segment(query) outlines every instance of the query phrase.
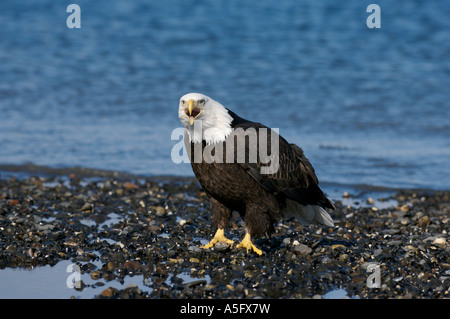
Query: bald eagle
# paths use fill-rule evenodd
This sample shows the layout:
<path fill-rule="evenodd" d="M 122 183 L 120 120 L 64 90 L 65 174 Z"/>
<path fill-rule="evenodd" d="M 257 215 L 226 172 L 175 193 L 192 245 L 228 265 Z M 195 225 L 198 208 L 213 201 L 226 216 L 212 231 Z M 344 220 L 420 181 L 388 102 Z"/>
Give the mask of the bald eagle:
<path fill-rule="evenodd" d="M 181 97 L 179 104 L 179 118 L 185 129 L 184 141 L 194 173 L 209 199 L 213 222 L 217 230 L 212 240 L 202 248 L 210 248 L 220 241 L 233 245 L 233 241 L 225 237 L 224 230 L 231 216 L 232 211 L 237 211 L 245 222 L 245 238 L 236 246 L 261 255 L 262 251 L 251 242 L 253 237 L 272 234 L 274 230 L 274 223 L 283 218 L 295 218 L 304 223 L 313 223 L 333 226 L 333 220 L 325 209 L 334 209 L 334 206 L 318 186 L 319 182 L 314 169 L 299 146 L 289 143 L 275 131 L 261 124 L 243 119 L 236 114 L 208 96 L 198 93 L 190 93 Z"/>

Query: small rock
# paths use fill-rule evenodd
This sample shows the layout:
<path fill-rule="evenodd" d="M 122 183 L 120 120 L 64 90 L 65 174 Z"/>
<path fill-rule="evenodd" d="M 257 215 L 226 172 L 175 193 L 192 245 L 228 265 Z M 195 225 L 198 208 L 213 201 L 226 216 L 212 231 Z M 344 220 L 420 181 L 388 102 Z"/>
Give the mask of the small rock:
<path fill-rule="evenodd" d="M 373 256 L 376 257 L 382 254 L 383 252 L 383 251 L 380 247 L 379 249 L 375 249 L 373 252 Z"/>
<path fill-rule="evenodd" d="M 390 246 L 398 246 L 402 244 L 402 241 L 398 240 L 392 240 L 390 241 L 389 241 L 386 243 Z"/>
<path fill-rule="evenodd" d="M 82 206 L 81 210 L 84 212 L 88 211 L 92 211 L 93 207 L 94 206 L 90 203 L 86 203 Z"/>
<path fill-rule="evenodd" d="M 194 280 L 196 281 L 192 281 L 186 284 L 187 289 L 188 288 L 192 288 L 200 285 L 204 285 L 208 282 L 205 280 Z"/>
<path fill-rule="evenodd" d="M 148 227 L 148 231 L 152 233 L 159 232 L 160 230 L 160 226 L 154 225 L 149 225 Z"/>
<path fill-rule="evenodd" d="M 101 272 L 97 270 L 96 270 L 91 273 L 91 277 L 93 280 L 97 280 L 101 278 L 102 276 Z"/>
<path fill-rule="evenodd" d="M 106 264 L 108 265 L 105 267 L 109 270 L 115 270 L 116 266 L 115 263 L 114 263 L 110 261 Z"/>
<path fill-rule="evenodd" d="M 151 211 L 154 211 L 157 216 L 161 216 L 165 214 L 166 212 L 165 208 L 160 206 L 153 206 L 149 207 Z"/>
<path fill-rule="evenodd" d="M 442 237 L 437 237 L 439 238 L 434 239 L 433 244 L 434 245 L 438 246 L 442 248 L 445 248 L 446 246 L 446 239 Z"/>
<path fill-rule="evenodd" d="M 17 224 L 21 224 L 25 223 L 26 219 L 22 217 L 18 218 L 15 220 L 16 225 Z"/>
<path fill-rule="evenodd" d="M 132 283 L 128 284 L 125 288 L 125 290 L 133 290 L 140 291 L 140 290 L 137 285 L 138 284 Z"/>
<path fill-rule="evenodd" d="M 215 290 L 216 286 L 211 284 L 208 284 L 204 287 L 204 291 L 209 292 L 211 292 Z"/>
<path fill-rule="evenodd" d="M 9 204 L 10 206 L 14 206 L 20 203 L 19 202 L 18 200 L 9 200 Z"/>
<path fill-rule="evenodd" d="M 34 256 L 34 252 L 32 248 L 29 248 L 27 251 L 27 255 L 31 258 L 35 257 Z"/>
<path fill-rule="evenodd" d="M 189 251 L 194 252 L 201 252 L 201 248 L 200 248 L 196 246 L 189 246 L 188 249 Z"/>
<path fill-rule="evenodd" d="M 49 231 L 53 230 L 53 229 L 55 226 L 51 224 L 46 224 L 42 225 L 38 224 L 37 226 L 36 224 L 36 228 L 40 231 Z"/>
<path fill-rule="evenodd" d="M 300 242 L 298 240 L 294 240 L 292 244 L 294 246 L 300 245 Z"/>
<path fill-rule="evenodd" d="M 110 287 L 106 289 L 101 292 L 100 295 L 104 297 L 111 297 L 117 294 L 118 293 L 118 289 Z"/>
<path fill-rule="evenodd" d="M 137 189 L 140 188 L 136 185 L 130 182 L 125 182 L 123 186 L 124 186 L 125 189 Z"/>
<path fill-rule="evenodd" d="M 418 225 L 421 227 L 425 227 L 429 225 L 431 221 L 430 220 L 429 216 L 425 215 L 418 220 Z"/>
<path fill-rule="evenodd" d="M 417 252 L 418 250 L 419 249 L 411 245 L 408 245 L 402 248 L 406 251 Z"/>
<path fill-rule="evenodd" d="M 302 244 L 301 244 L 294 246 L 294 250 L 298 255 L 302 256 L 310 254 L 312 251 L 312 249 L 306 245 Z"/>
<path fill-rule="evenodd" d="M 341 254 L 339 257 L 339 261 L 344 262 L 342 263 L 346 263 L 348 260 L 348 256 L 349 258 L 348 254 Z"/>
<path fill-rule="evenodd" d="M 216 251 L 220 252 L 224 251 L 228 249 L 230 245 L 224 242 L 219 242 L 215 244 L 214 249 Z"/>
<path fill-rule="evenodd" d="M 346 247 L 344 245 L 340 244 L 335 244 L 330 247 L 333 249 L 339 249 L 337 248 L 345 249 Z"/>
<path fill-rule="evenodd" d="M 407 218 L 401 218 L 400 221 L 401 224 L 404 225 L 408 225 L 409 223 L 409 219 Z"/>
<path fill-rule="evenodd" d="M 425 215 L 424 214 L 424 213 L 420 211 L 418 212 L 417 212 L 413 218 L 414 220 L 418 220 Z"/>
<path fill-rule="evenodd" d="M 401 211 L 404 212 L 408 212 L 409 210 L 409 206 L 406 204 L 405 204 L 399 207 L 400 212 Z"/>
<path fill-rule="evenodd" d="M 127 269 L 131 271 L 133 270 L 137 270 L 142 268 L 142 264 L 136 261 L 130 260 L 128 261 L 126 261 L 124 265 Z"/>

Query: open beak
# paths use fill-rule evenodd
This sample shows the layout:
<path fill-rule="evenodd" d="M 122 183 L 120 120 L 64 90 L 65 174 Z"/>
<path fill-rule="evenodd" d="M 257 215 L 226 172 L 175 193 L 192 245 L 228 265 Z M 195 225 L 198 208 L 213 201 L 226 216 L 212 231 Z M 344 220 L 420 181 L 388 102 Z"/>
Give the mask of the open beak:
<path fill-rule="evenodd" d="M 188 106 L 185 110 L 185 113 L 188 118 L 190 125 L 194 125 L 193 124 L 195 120 L 203 111 L 200 107 L 196 107 L 195 104 L 194 100 L 190 99 L 188 102 Z"/>

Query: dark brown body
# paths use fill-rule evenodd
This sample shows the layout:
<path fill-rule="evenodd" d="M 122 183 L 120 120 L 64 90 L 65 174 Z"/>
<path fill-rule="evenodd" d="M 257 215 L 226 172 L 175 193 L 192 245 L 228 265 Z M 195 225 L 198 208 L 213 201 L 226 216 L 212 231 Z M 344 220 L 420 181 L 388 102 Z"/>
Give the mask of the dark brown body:
<path fill-rule="evenodd" d="M 273 223 L 280 217 L 279 210 L 280 212 L 279 203 L 275 195 L 268 192 L 238 164 L 229 163 L 207 163 L 203 162 L 198 164 L 192 163 L 192 167 L 195 174 L 210 200 L 210 206 L 212 217 L 215 227 L 224 229 L 227 224 L 233 210 L 239 212 L 240 216 L 244 219 L 246 230 L 253 236 L 273 233 Z"/>

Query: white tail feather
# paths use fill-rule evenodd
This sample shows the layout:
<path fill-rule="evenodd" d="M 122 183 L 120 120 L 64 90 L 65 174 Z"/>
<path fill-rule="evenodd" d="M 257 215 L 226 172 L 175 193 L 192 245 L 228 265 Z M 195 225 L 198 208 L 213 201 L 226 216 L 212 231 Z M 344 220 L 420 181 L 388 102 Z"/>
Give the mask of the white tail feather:
<path fill-rule="evenodd" d="M 334 226 L 334 223 L 330 215 L 321 207 L 317 205 L 309 205 L 305 206 L 298 203 L 294 201 L 287 199 L 285 208 L 281 210 L 282 215 L 287 218 L 294 218 L 299 221 L 305 224 L 320 224 L 328 226 Z"/>

